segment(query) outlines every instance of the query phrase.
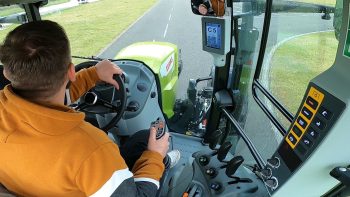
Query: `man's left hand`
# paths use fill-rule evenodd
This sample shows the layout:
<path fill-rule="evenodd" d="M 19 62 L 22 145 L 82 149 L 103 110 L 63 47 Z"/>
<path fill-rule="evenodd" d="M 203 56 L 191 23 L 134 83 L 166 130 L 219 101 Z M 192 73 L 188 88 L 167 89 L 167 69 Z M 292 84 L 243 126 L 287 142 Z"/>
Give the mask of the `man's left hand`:
<path fill-rule="evenodd" d="M 114 64 L 108 60 L 104 60 L 96 64 L 96 68 L 97 74 L 100 80 L 101 80 L 114 86 L 119 90 L 119 86 L 117 82 L 114 80 L 113 75 L 118 74 L 116 75 L 121 75 L 123 72 L 124 71 L 120 68 L 115 64 Z"/>

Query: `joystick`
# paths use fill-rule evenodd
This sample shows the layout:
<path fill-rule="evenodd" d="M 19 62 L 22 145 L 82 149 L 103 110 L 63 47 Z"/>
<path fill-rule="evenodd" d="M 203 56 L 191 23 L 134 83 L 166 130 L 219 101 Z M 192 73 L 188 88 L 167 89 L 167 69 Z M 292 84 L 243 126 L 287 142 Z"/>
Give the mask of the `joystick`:
<path fill-rule="evenodd" d="M 165 135 L 166 130 L 166 126 L 163 120 L 159 117 L 158 116 L 157 120 L 151 123 L 151 127 L 154 127 L 156 130 L 156 140 L 160 139 L 161 138 Z"/>

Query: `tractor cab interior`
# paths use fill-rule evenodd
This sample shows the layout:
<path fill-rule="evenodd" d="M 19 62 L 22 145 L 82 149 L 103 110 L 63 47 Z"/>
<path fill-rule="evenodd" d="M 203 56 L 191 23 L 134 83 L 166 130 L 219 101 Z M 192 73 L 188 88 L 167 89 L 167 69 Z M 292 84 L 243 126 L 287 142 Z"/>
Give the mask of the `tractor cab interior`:
<path fill-rule="evenodd" d="M 350 50 L 349 27 L 350 23 L 349 0 L 337 1 L 332 4 L 323 4 L 295 1 L 249 0 L 241 1 L 223 0 L 211 1 L 207 6 L 206 1 L 185 0 L 190 9 L 200 17 L 202 47 L 211 57 L 212 73 L 208 76 L 200 76 L 189 80 L 185 98 L 176 98 L 176 92 L 184 87 L 176 87 L 181 75 L 187 65 L 182 62 L 178 46 L 167 42 L 143 42 L 135 43 L 120 50 L 115 57 L 108 58 L 123 69 L 124 75 L 115 79 L 122 85 L 119 91 L 104 83 L 98 84 L 78 101 L 70 105 L 85 113 L 88 118 L 118 144 L 139 130 L 147 129 L 153 121 L 160 117 L 166 121 L 168 130 L 171 134 L 170 141 L 170 149 L 177 149 L 182 153 L 179 164 L 164 174 L 158 196 L 176 197 L 181 196 L 205 197 L 214 196 L 349 196 L 350 176 L 348 147 L 350 116 L 350 92 L 347 87 L 350 83 Z M 19 23 L 41 20 L 40 8 L 49 2 L 44 0 L 0 0 L 0 6 L 8 6 L 18 4 L 24 9 L 24 13 L 0 17 L 0 24 Z M 92 66 L 102 59 L 98 57 L 72 56 L 79 60 L 76 70 Z M 1 88 L 10 83 L 4 78 L 0 78 Z M 317 45 L 312 48 L 314 40 Z"/>

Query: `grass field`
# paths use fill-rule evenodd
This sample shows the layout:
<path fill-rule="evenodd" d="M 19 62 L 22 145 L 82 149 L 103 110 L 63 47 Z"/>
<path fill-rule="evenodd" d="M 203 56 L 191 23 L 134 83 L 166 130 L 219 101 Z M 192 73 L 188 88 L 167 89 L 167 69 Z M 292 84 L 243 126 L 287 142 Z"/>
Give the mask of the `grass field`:
<path fill-rule="evenodd" d="M 17 13 L 22 12 L 24 12 L 24 10 L 18 6 L 10 6 L 12 7 L 0 8 L 0 17 L 2 16 L 6 16 Z M 49 3 L 45 6 L 48 6 L 64 3 L 71 1 L 69 0 L 49 0 Z"/>
<path fill-rule="evenodd" d="M 43 19 L 52 20 L 57 22 L 62 25 L 65 29 L 71 42 L 72 55 L 76 55 L 87 56 L 96 55 L 105 47 L 117 36 L 127 28 L 144 13 L 154 5 L 157 0 L 141 0 L 143 1 L 135 0 L 101 0 L 96 2 L 84 4 L 61 12 L 48 15 L 43 17 Z M 7 29 L 0 31 L 0 40 L 1 42 L 8 32 L 15 28 L 15 24 Z"/>
<path fill-rule="evenodd" d="M 330 67 L 333 63 L 335 58 L 338 42 L 335 38 L 334 32 L 328 32 L 324 33 L 318 33 L 299 37 L 292 40 L 288 41 L 276 50 L 271 62 L 270 79 L 270 88 L 272 92 L 292 113 L 296 113 L 309 81 L 316 76 Z"/>
<path fill-rule="evenodd" d="M 295 0 L 299 2 L 310 3 L 318 4 L 322 5 L 335 6 L 336 0 Z"/>

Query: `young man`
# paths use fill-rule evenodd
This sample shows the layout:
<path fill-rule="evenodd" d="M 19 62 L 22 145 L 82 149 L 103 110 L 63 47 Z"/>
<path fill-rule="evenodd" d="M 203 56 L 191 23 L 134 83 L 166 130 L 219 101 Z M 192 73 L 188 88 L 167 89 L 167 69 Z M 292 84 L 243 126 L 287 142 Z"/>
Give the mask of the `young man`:
<path fill-rule="evenodd" d="M 118 85 L 113 78 L 113 74 L 122 74 L 122 69 L 108 61 L 102 61 L 95 66 L 75 74 L 74 66 L 71 62 L 69 42 L 63 28 L 56 23 L 49 21 L 27 23 L 18 27 L 8 34 L 4 42 L 0 47 L 0 60 L 4 66 L 4 76 L 12 82 L 0 92 L 0 183 L 12 192 L 21 196 L 78 196 L 155 196 L 159 185 L 159 180 L 164 170 L 163 159 L 167 152 L 169 144 L 168 140 L 169 134 L 156 141 L 155 137 L 155 128 L 150 129 L 147 149 L 136 162 L 130 172 L 117 147 L 101 130 L 84 121 L 84 114 L 64 106 L 65 91 L 68 83 L 72 82 L 70 89 L 71 101 L 76 100 L 100 80 L 107 82 L 117 87 Z"/>

